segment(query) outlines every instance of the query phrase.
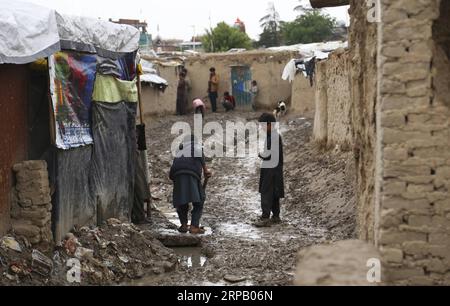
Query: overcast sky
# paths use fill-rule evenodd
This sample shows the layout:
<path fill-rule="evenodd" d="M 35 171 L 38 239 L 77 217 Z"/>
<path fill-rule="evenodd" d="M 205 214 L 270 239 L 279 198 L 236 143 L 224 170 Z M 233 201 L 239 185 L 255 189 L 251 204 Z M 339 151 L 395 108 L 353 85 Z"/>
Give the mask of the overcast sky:
<path fill-rule="evenodd" d="M 194 27 L 196 34 L 202 34 L 210 25 L 210 20 L 213 27 L 219 22 L 224 21 L 231 25 L 238 18 L 245 22 L 248 35 L 255 40 L 261 32 L 258 20 L 266 14 L 269 2 L 273 2 L 280 15 L 282 20 L 289 21 L 295 19 L 297 13 L 292 9 L 298 4 L 299 0 L 195 0 L 188 1 L 184 0 L 19 0 L 23 2 L 31 2 L 52 8 L 62 13 L 95 17 L 105 20 L 123 18 L 146 20 L 149 25 L 148 30 L 155 38 L 159 24 L 159 33 L 164 38 L 176 38 L 188 40 L 194 35 Z M 339 20 L 349 23 L 348 7 L 329 8 L 325 11 Z"/>

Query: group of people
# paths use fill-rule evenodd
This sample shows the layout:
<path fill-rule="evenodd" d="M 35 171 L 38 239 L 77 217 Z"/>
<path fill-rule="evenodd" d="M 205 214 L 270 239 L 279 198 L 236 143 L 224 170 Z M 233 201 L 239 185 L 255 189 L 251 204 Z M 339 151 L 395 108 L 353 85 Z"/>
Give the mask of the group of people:
<path fill-rule="evenodd" d="M 178 230 L 181 233 L 204 234 L 205 230 L 200 224 L 201 218 L 206 197 L 206 184 L 202 184 L 202 177 L 209 178 L 213 175 L 208 168 L 205 161 L 203 150 L 198 141 L 193 135 L 188 135 L 179 146 L 179 150 L 173 161 L 170 171 L 170 178 L 173 182 L 173 205 L 177 212 L 181 225 Z M 281 222 L 280 215 L 280 199 L 284 197 L 283 160 L 283 146 L 281 137 L 278 132 L 274 127 L 276 119 L 272 114 L 264 113 L 259 119 L 259 123 L 264 123 L 267 128 L 267 135 L 264 153 L 258 156 L 265 162 L 271 161 L 273 153 L 278 154 L 278 163 L 269 167 L 262 166 L 260 172 L 259 191 L 261 195 L 261 215 L 254 225 L 258 227 L 267 227 Z M 190 226 L 188 216 L 190 203 L 193 206 Z M 278 139 L 278 148 L 272 149 L 272 139 Z"/>
<path fill-rule="evenodd" d="M 177 90 L 176 113 L 179 117 L 188 113 L 188 102 L 190 99 L 190 94 L 192 89 L 192 85 L 188 76 L 188 70 L 184 67 L 180 71 Z M 215 68 L 211 66 L 207 90 L 208 96 L 207 96 L 211 104 L 212 113 L 217 113 L 217 102 L 219 98 L 219 84 L 220 80 Z M 222 100 L 222 105 L 226 112 L 233 111 L 236 107 L 236 99 L 227 91 L 225 91 Z M 205 116 L 206 112 L 206 107 L 205 103 L 202 99 L 197 97 L 192 100 L 192 105 L 195 113 Z M 251 88 L 250 92 L 252 99 L 252 106 L 253 110 L 256 110 L 256 98 L 258 94 L 258 84 L 254 79 L 251 84 Z"/>

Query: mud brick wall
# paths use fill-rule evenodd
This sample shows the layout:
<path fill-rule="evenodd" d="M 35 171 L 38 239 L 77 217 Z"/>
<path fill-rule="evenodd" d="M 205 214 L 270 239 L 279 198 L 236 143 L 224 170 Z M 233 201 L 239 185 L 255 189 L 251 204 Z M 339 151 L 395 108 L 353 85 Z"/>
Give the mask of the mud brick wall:
<path fill-rule="evenodd" d="M 350 70 L 348 53 L 347 53 L 342 49 L 332 53 L 326 62 L 327 68 L 327 97 L 328 101 L 327 105 L 328 117 L 327 147 L 333 147 L 337 145 L 346 150 L 353 144 L 351 121 L 351 109 L 350 86 L 349 72 Z"/>
<path fill-rule="evenodd" d="M 381 47 L 378 75 L 379 83 L 379 107 L 378 126 L 379 150 L 377 150 L 378 169 L 377 208 L 380 213 L 380 221 L 377 230 L 377 242 L 388 270 L 387 281 L 405 284 L 450 284 L 450 201 L 448 193 L 450 182 L 449 93 L 450 68 L 448 54 L 450 5 L 447 0 L 382 0 L 382 21 L 379 25 Z"/>
<path fill-rule="evenodd" d="M 303 75 L 302 73 L 298 73 L 295 78 L 292 84 L 292 100 L 291 111 L 297 113 L 301 115 L 309 118 L 314 116 L 315 106 L 315 83 L 311 86 L 310 80 Z"/>
<path fill-rule="evenodd" d="M 205 97 L 207 94 L 207 88 L 209 77 L 209 67 L 215 67 L 220 79 L 219 92 L 221 98 L 226 90 L 231 92 L 231 67 L 235 65 L 245 65 L 250 67 L 252 78 L 258 82 L 259 93 L 256 102 L 258 107 L 262 109 L 274 109 L 280 100 L 286 100 L 290 105 L 292 92 L 292 83 L 281 79 L 283 71 L 287 63 L 293 58 L 298 57 L 298 52 L 272 52 L 251 51 L 247 52 L 234 54 L 225 53 L 219 54 L 207 54 L 197 57 L 191 57 L 186 60 L 186 66 L 192 85 L 192 97 Z M 219 105 L 219 108 L 223 106 Z"/>
<path fill-rule="evenodd" d="M 314 140 L 329 148 L 333 148 L 337 145 L 344 150 L 349 150 L 352 146 L 353 140 L 351 120 L 352 102 L 350 96 L 350 80 L 349 75 L 350 71 L 349 58 L 349 53 L 342 49 L 331 53 L 328 59 L 317 63 L 316 76 L 315 96 L 316 112 L 315 117 Z"/>
<path fill-rule="evenodd" d="M 43 242 L 49 242 L 52 240 L 51 225 L 51 211 L 52 207 L 51 202 L 49 182 L 47 169 L 47 165 L 45 161 L 26 161 L 21 163 L 14 165 L 13 169 L 16 175 L 15 198 L 13 201 L 11 210 L 12 228 L 15 233 L 26 238 L 30 243 L 35 244 Z"/>

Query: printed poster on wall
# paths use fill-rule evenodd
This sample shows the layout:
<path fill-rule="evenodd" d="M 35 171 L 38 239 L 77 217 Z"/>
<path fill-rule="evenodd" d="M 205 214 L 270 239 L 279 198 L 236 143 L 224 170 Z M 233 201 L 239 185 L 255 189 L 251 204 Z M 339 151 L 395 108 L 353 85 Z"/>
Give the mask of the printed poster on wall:
<path fill-rule="evenodd" d="M 50 78 L 50 88 L 52 99 L 55 123 L 55 143 L 58 148 L 65 150 L 91 144 L 93 143 L 92 130 L 91 131 L 92 94 L 95 80 L 97 59 L 96 55 L 73 52 L 57 52 L 49 58 Z"/>

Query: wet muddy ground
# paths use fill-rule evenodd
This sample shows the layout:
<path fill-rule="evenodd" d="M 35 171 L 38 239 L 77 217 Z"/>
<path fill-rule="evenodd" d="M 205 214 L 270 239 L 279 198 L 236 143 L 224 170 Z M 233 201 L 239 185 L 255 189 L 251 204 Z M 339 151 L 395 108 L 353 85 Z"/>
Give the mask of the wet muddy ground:
<path fill-rule="evenodd" d="M 207 195 L 202 222 L 208 231 L 201 238 L 201 247 L 172 248 L 178 256 L 179 266 L 175 271 L 157 276 L 145 277 L 132 283 L 138 285 L 291 285 L 295 274 L 298 250 L 309 245 L 355 237 L 355 226 L 354 167 L 351 153 L 345 153 L 337 151 L 325 152 L 310 142 L 312 127 L 312 120 L 291 115 L 281 120 L 281 130 L 284 143 L 286 199 L 282 200 L 282 223 L 266 228 L 255 228 L 252 223 L 260 216 L 260 196 L 258 192 L 259 168 L 259 160 L 254 154 L 243 158 L 215 158 L 207 162 L 209 167 L 214 173 L 207 186 Z M 171 203 L 172 187 L 168 174 L 172 159 L 170 152 L 172 141 L 176 136 L 171 134 L 171 126 L 178 121 L 193 122 L 192 116 L 180 117 L 169 116 L 162 118 L 148 118 L 147 131 L 152 178 L 151 189 L 155 207 L 174 224 L 179 224 Z M 251 119 L 255 121 L 259 114 L 235 112 L 231 113 L 208 114 L 206 120 L 220 122 L 224 127 L 227 120 L 246 122 Z M 153 231 L 178 237 L 176 226 L 167 224 L 160 216 L 151 227 Z M 190 239 L 188 235 L 179 239 Z"/>

